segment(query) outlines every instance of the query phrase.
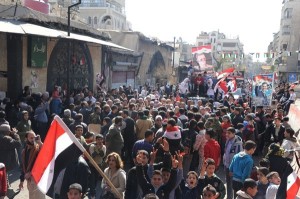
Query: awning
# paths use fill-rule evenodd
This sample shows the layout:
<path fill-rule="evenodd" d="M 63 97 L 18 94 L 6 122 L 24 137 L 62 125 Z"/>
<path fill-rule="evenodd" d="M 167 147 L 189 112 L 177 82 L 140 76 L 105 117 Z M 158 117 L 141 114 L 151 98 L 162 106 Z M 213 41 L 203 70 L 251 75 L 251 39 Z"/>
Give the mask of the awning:
<path fill-rule="evenodd" d="M 92 43 L 95 43 L 103 45 L 112 47 L 121 49 L 129 51 L 132 51 L 133 53 L 134 50 L 129 49 L 113 43 L 98 39 L 88 36 L 81 35 L 73 33 L 70 33 L 70 36 L 65 38 L 70 39 L 72 39 L 77 40 L 84 41 Z"/>
<path fill-rule="evenodd" d="M 63 37 L 61 32 L 57 30 L 48 28 L 41 26 L 36 25 L 27 23 L 23 23 L 25 24 L 20 24 L 21 28 L 24 30 L 25 34 L 38 35 L 38 36 L 55 37 Z"/>
<path fill-rule="evenodd" d="M 25 33 L 21 27 L 19 22 L 15 21 L 13 24 L 11 21 L 0 21 L 0 32 L 14 33 L 19 34 L 25 34 Z"/>
<path fill-rule="evenodd" d="M 49 28 L 24 22 L 22 22 L 14 20 L 6 20 L 0 19 L 0 32 L 4 32 L 20 34 L 36 35 L 41 36 L 57 38 L 62 38 L 71 39 L 89 42 L 90 43 L 94 43 L 111 47 L 133 52 L 133 50 L 124 47 L 116 44 L 99 39 L 94 38 L 89 36 L 79 35 L 80 34 L 71 33 L 70 36 L 67 36 L 67 32 L 57 30 Z"/>

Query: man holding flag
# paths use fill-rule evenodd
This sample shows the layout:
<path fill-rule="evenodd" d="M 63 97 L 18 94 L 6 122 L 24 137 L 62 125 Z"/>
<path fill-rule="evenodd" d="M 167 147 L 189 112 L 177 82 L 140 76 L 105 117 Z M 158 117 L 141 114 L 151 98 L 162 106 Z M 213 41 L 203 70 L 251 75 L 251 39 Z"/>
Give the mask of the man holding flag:
<path fill-rule="evenodd" d="M 89 159 L 90 162 L 107 182 L 113 192 L 120 198 L 122 198 L 114 186 L 85 149 L 59 116 L 55 116 L 48 131 L 43 147 L 39 153 L 31 172 L 32 177 L 36 183 L 40 191 L 53 198 L 54 193 L 60 192 L 59 198 L 65 198 L 64 190 L 68 191 L 68 188 L 71 184 L 76 182 L 81 184 L 83 190 L 82 194 L 84 195 L 88 187 L 85 187 L 86 181 L 90 173 L 89 166 L 85 167 L 82 161 L 83 161 L 82 154 Z M 53 191 L 58 189 L 60 191 Z"/>
<path fill-rule="evenodd" d="M 20 178 L 20 182 L 19 187 L 22 191 L 25 178 L 27 182 L 27 186 L 29 193 L 29 199 L 44 199 L 45 195 L 38 189 L 36 184 L 31 175 L 31 171 L 38 154 L 43 145 L 41 138 L 38 134 L 38 137 L 32 130 L 27 132 L 26 133 L 25 137 L 26 141 L 26 145 L 22 152 L 22 170 Z"/>

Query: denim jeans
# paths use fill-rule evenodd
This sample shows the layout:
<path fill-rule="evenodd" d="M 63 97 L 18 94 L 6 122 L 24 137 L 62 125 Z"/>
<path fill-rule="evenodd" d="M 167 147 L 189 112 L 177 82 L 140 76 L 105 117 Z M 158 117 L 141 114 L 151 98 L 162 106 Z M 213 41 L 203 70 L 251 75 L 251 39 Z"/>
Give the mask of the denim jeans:
<path fill-rule="evenodd" d="M 238 181 L 233 180 L 232 183 L 232 187 L 234 191 L 234 198 L 236 198 L 237 197 L 236 192 L 242 189 L 243 187 L 243 183 Z"/>
<path fill-rule="evenodd" d="M 226 187 L 227 191 L 226 189 L 227 195 L 227 199 L 233 199 L 233 195 L 232 182 L 232 177 L 229 175 L 230 171 L 229 173 L 229 168 L 225 168 L 226 178 Z"/>

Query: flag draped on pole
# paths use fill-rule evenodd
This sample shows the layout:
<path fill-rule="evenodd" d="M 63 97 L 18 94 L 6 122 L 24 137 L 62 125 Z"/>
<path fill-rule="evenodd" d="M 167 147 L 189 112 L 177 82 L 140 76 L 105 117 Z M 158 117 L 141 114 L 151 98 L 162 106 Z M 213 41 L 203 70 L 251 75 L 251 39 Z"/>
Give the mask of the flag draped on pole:
<path fill-rule="evenodd" d="M 227 94 L 228 90 L 227 83 L 225 80 L 225 78 L 223 78 L 219 80 L 216 84 L 214 88 L 214 92 L 216 92 L 219 87 L 224 93 L 225 94 Z"/>
<path fill-rule="evenodd" d="M 79 142 L 64 123 L 58 116 L 55 116 L 48 131 L 45 141 L 41 150 L 38 155 L 34 165 L 31 173 L 39 189 L 44 193 L 52 197 L 53 187 L 56 180 L 60 171 L 66 167 L 74 158 L 78 158 L 85 150 L 83 146 Z"/>
<path fill-rule="evenodd" d="M 281 182 L 276 195 L 276 199 L 295 199 L 300 187 L 300 180 L 299 178 L 289 163 L 285 171 L 281 180 Z M 296 156 L 295 158 L 297 158 Z"/>

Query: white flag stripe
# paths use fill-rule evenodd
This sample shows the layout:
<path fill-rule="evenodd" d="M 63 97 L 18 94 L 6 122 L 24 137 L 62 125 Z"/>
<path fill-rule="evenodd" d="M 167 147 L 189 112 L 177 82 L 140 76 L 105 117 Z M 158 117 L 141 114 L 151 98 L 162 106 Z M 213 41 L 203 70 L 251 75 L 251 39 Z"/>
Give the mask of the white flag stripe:
<path fill-rule="evenodd" d="M 50 163 L 47 167 L 40 180 L 37 185 L 38 185 L 39 189 L 45 194 L 46 194 L 50 187 L 52 183 L 54 172 L 55 160 L 60 153 L 62 152 L 71 145 L 74 144 L 67 133 L 65 133 L 62 135 L 57 139 L 55 144 L 56 148 L 55 154 Z"/>
<path fill-rule="evenodd" d="M 59 116 L 55 116 L 54 120 L 55 118 L 57 121 L 61 126 L 64 130 L 69 136 L 75 145 L 83 152 L 85 151 L 85 149 L 82 145 L 70 130 L 62 120 Z"/>
<path fill-rule="evenodd" d="M 295 183 L 297 178 L 299 177 L 297 175 L 294 171 L 288 176 L 287 181 L 287 190 L 289 190 L 294 183 Z"/>

